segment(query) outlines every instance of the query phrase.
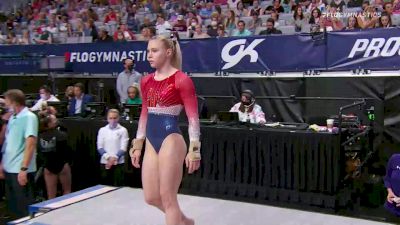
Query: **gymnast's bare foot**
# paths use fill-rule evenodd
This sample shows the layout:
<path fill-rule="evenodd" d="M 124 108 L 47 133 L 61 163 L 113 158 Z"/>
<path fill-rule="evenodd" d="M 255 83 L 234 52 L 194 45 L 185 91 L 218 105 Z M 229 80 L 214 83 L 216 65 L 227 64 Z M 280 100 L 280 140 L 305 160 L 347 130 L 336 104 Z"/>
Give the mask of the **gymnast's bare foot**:
<path fill-rule="evenodd" d="M 184 225 L 194 225 L 194 220 L 189 218 L 187 218 L 185 217 L 183 221 L 184 223 Z"/>

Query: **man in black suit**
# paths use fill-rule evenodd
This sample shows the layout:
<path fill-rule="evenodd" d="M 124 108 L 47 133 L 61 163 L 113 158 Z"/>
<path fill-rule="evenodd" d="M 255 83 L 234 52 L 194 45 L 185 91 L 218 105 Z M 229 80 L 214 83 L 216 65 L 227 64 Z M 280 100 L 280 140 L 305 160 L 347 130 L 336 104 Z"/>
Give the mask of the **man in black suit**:
<path fill-rule="evenodd" d="M 263 31 L 260 32 L 259 35 L 265 35 L 278 34 L 282 34 L 282 31 L 279 30 L 274 27 L 275 23 L 274 19 L 270 18 L 267 21 L 266 25 L 267 29 Z"/>

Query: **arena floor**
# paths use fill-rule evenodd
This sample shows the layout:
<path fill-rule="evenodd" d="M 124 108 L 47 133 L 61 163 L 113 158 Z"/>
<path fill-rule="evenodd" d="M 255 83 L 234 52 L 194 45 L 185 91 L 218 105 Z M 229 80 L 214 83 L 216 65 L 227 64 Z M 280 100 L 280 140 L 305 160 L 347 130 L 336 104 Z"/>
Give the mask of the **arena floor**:
<path fill-rule="evenodd" d="M 197 225 L 261 225 L 265 224 L 278 225 L 369 225 L 389 224 L 372 221 L 305 211 L 261 205 L 232 201 L 223 200 L 185 195 L 179 195 L 178 198 L 183 210 L 186 215 L 195 219 Z M 103 224 L 124 225 L 153 225 L 164 224 L 164 218 L 162 213 L 155 208 L 145 204 L 142 189 L 121 188 L 116 190 L 61 208 L 46 213 L 21 224 L 49 225 L 69 225 L 73 224 L 80 225 L 99 225 Z"/>

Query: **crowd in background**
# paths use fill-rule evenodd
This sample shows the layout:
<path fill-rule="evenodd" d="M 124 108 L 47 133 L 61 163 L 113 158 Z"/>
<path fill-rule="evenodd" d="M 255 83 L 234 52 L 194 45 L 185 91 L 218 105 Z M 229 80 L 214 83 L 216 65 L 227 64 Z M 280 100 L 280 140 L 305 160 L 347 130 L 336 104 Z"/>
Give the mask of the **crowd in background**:
<path fill-rule="evenodd" d="M 122 42 L 138 40 L 148 40 L 156 34 L 168 34 L 172 31 L 176 31 L 181 38 L 200 38 L 273 34 L 318 31 L 329 31 L 383 27 L 391 27 L 400 24 L 400 0 L 271 0 L 266 1 L 254 0 L 216 0 L 212 1 L 164 0 L 150 0 L 144 1 L 122 0 L 34 0 L 30 4 L 22 6 L 13 13 L 7 14 L 1 23 L 0 44 L 36 44 L 92 42 Z"/>

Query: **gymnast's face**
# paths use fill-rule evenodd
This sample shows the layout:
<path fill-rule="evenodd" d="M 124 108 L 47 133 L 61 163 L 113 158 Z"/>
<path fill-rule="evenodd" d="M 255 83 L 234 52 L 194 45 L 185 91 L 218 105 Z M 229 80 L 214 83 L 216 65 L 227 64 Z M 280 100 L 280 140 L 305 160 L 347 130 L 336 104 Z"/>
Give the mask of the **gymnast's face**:
<path fill-rule="evenodd" d="M 171 53 L 172 51 L 166 47 L 165 40 L 154 39 L 149 41 L 147 52 L 147 59 L 149 62 L 151 67 L 157 69 L 162 67 L 167 63 L 170 61 Z"/>

